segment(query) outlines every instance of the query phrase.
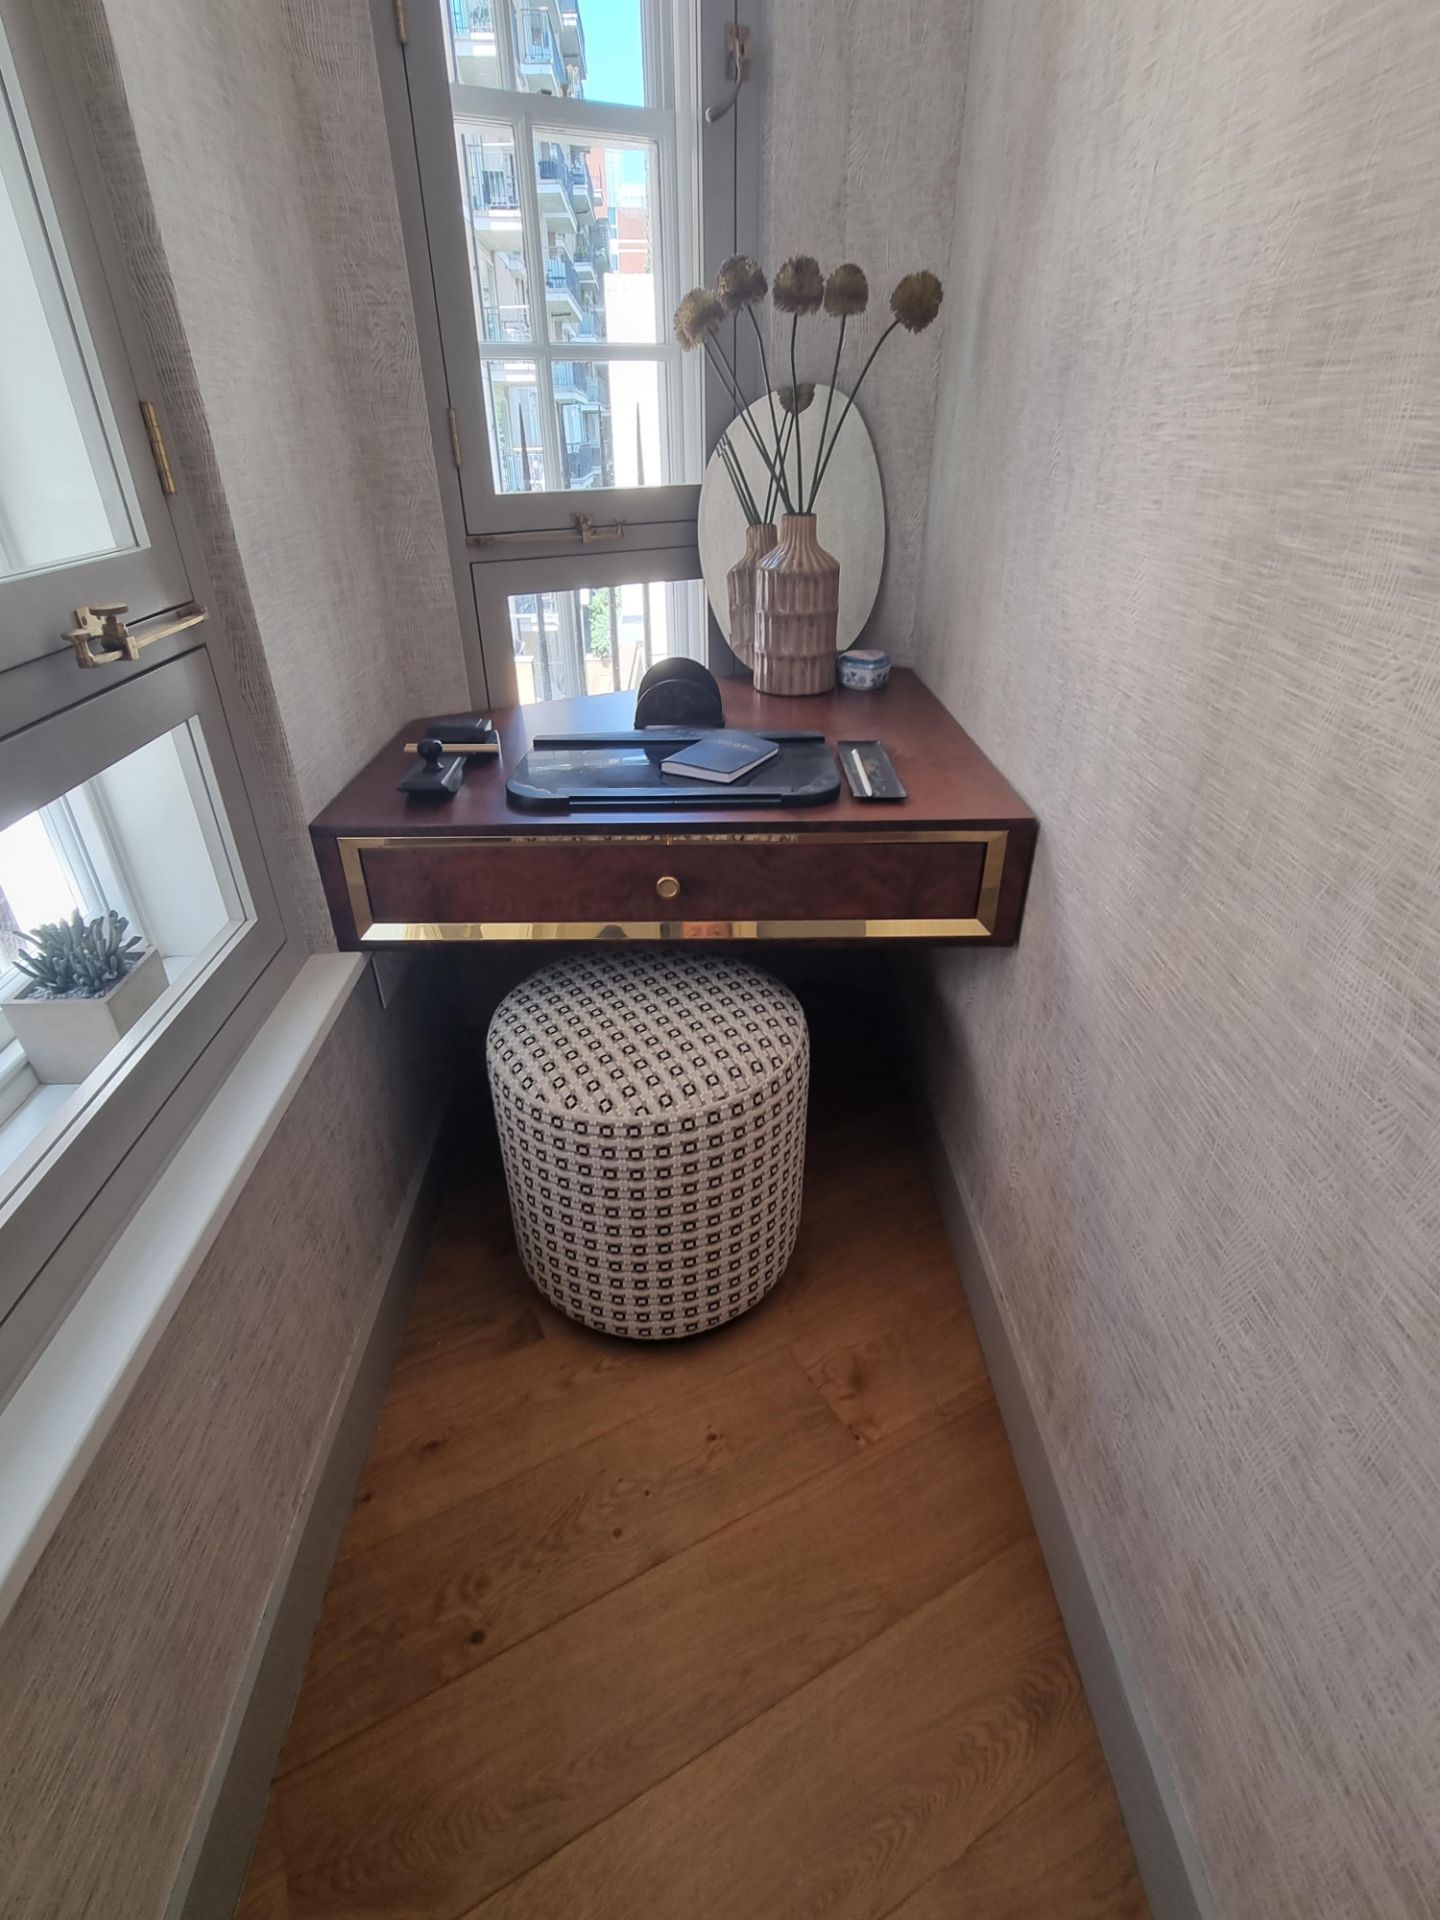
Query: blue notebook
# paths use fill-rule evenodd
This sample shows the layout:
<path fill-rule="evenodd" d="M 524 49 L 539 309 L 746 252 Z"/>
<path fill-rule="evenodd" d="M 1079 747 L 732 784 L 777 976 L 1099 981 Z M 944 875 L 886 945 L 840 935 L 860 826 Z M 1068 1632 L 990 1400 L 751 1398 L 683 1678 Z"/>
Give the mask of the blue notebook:
<path fill-rule="evenodd" d="M 682 749 L 662 762 L 662 771 L 706 782 L 730 784 L 776 756 L 779 750 L 777 744 L 750 733 L 736 730 L 719 730 Z"/>

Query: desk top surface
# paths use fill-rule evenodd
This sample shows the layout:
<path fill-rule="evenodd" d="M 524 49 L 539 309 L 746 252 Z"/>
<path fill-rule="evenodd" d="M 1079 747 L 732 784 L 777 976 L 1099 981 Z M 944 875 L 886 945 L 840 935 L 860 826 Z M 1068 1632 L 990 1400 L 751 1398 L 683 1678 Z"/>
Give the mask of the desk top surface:
<path fill-rule="evenodd" d="M 908 793 L 906 802 L 885 805 L 855 801 L 843 781 L 839 800 L 819 807 L 727 810 L 699 805 L 686 809 L 610 811 L 600 814 L 543 814 L 518 811 L 506 802 L 505 780 L 535 736 L 628 729 L 633 723 L 634 693 L 611 694 L 497 710 L 491 715 L 501 738 L 501 758 L 472 766 L 459 793 L 450 802 L 417 801 L 395 790 L 413 761 L 403 744 L 418 737 L 413 719 L 317 816 L 311 831 L 319 836 L 540 834 L 636 833 L 787 831 L 803 834 L 859 828 L 890 831 L 967 824 L 1000 826 L 1031 822 L 1033 817 L 1013 789 L 914 672 L 896 669 L 886 689 L 874 694 L 843 690 L 799 699 L 758 694 L 749 680 L 721 681 L 726 724 L 744 729 L 810 729 L 822 732 L 833 746 L 837 739 L 878 738 L 883 742 Z"/>

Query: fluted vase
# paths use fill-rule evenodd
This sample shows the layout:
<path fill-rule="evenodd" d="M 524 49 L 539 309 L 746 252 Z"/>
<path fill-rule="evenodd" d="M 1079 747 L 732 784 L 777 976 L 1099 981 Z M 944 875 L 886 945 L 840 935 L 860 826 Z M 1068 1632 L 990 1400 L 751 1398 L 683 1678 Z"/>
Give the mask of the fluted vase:
<path fill-rule="evenodd" d="M 753 654 L 754 684 L 762 692 L 784 695 L 818 694 L 835 686 L 839 590 L 839 561 L 819 544 L 814 514 L 782 516 L 777 544 L 757 565 Z"/>
<path fill-rule="evenodd" d="M 777 535 L 774 523 L 747 525 L 745 553 L 727 572 L 727 592 L 730 620 L 729 645 L 746 666 L 753 666 L 754 648 L 756 573 L 759 563 L 776 545 Z"/>

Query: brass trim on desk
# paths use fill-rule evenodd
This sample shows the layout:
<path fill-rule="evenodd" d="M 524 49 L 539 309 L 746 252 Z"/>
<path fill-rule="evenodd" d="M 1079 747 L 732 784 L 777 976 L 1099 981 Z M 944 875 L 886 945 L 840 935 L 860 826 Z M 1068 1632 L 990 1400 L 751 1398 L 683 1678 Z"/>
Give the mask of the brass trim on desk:
<path fill-rule="evenodd" d="M 1009 837 L 1008 829 L 921 829 L 898 832 L 823 832 L 556 834 L 337 836 L 336 841 L 357 936 L 362 945 L 384 946 L 446 942 L 625 942 L 982 939 L 993 935 Z M 475 850 L 522 845 L 567 847 L 613 845 L 658 849 L 718 844 L 795 845 L 982 844 L 986 848 L 974 918 L 856 919 L 515 922 L 377 922 L 374 917 L 361 858 L 367 851 Z"/>

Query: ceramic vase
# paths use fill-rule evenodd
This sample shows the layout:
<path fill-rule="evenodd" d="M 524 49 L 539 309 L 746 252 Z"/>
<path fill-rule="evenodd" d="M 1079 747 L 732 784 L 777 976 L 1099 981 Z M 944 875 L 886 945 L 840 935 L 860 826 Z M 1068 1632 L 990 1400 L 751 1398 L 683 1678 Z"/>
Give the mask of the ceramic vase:
<path fill-rule="evenodd" d="M 773 522 L 747 526 L 745 553 L 729 570 L 726 577 L 730 620 L 729 645 L 745 666 L 754 666 L 755 576 L 759 561 L 776 546 L 777 534 Z"/>
<path fill-rule="evenodd" d="M 778 543 L 756 566 L 755 622 L 752 664 L 756 689 L 786 696 L 826 693 L 835 686 L 840 562 L 818 543 L 815 515 L 786 515 L 781 520 Z"/>

